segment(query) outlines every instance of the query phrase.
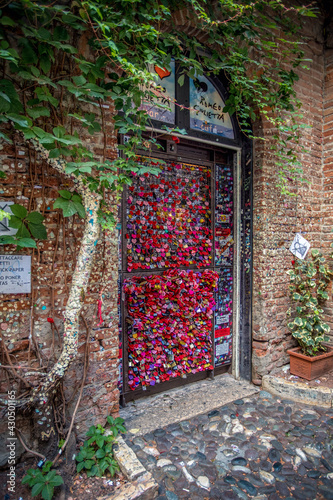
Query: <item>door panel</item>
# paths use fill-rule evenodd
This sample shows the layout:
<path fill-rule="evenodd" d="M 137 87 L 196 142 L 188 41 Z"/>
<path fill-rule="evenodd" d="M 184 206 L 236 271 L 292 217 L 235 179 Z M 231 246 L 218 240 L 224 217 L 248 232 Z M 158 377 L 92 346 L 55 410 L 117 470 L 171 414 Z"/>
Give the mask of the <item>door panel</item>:
<path fill-rule="evenodd" d="M 219 152 L 219 163 L 214 166 L 214 151 L 208 149 L 203 164 L 182 161 L 170 160 L 161 163 L 156 159 L 156 167 L 160 172 L 158 177 L 148 173 L 135 177 L 126 194 L 123 225 L 124 229 L 122 249 L 122 305 L 124 394 L 134 395 L 144 391 L 155 392 L 169 386 L 172 380 L 181 382 L 196 380 L 218 367 L 231 364 L 232 348 L 233 211 L 233 154 L 229 152 Z M 138 161 L 145 166 L 145 160 L 142 156 Z"/>

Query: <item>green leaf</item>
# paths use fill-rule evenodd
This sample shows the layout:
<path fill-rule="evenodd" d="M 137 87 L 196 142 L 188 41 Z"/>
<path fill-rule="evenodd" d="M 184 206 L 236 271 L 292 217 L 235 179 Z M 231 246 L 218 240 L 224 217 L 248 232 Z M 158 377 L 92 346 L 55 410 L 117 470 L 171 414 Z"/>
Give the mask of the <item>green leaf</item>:
<path fill-rule="evenodd" d="M 44 464 L 42 468 L 42 471 L 46 473 L 48 473 L 50 470 L 53 464 L 53 462 L 49 460 L 47 460 Z"/>
<path fill-rule="evenodd" d="M 80 462 L 85 459 L 87 455 L 86 456 L 86 451 L 82 446 L 80 450 L 80 451 L 76 456 L 76 458 L 75 456 L 77 462 Z"/>
<path fill-rule="evenodd" d="M 61 26 L 56 26 L 53 33 L 53 39 L 56 41 L 67 41 L 69 37 L 69 35 L 65 27 Z"/>
<path fill-rule="evenodd" d="M 16 239 L 12 236 L 0 236 L 0 245 L 3 244 L 3 245 L 10 244 L 16 244 Z"/>
<path fill-rule="evenodd" d="M 53 131 L 53 133 L 56 138 L 60 138 L 64 136 L 66 133 L 66 131 L 64 127 L 63 127 L 57 126 L 59 127 L 54 127 L 52 131 Z"/>
<path fill-rule="evenodd" d="M 62 478 L 58 473 L 54 478 L 50 481 L 54 487 L 59 486 L 62 484 L 64 484 L 64 482 Z"/>
<path fill-rule="evenodd" d="M 124 420 L 123 418 L 119 417 L 118 416 L 115 420 L 115 425 L 123 425 L 125 421 Z"/>
<path fill-rule="evenodd" d="M 42 491 L 45 485 L 45 484 L 43 481 L 42 483 L 38 483 L 34 485 L 31 492 L 31 496 L 33 497 L 39 495 Z"/>
<path fill-rule="evenodd" d="M 12 213 L 17 217 L 21 219 L 24 219 L 27 215 L 28 213 L 26 208 L 18 204 L 14 204 L 10 206 Z"/>
<path fill-rule="evenodd" d="M 96 468 L 95 467 L 89 470 L 87 470 L 87 477 L 91 477 L 97 474 L 95 474 Z"/>
<path fill-rule="evenodd" d="M 50 31 L 42 27 L 39 27 L 38 32 L 38 36 L 43 40 L 47 41 L 51 39 L 51 35 Z"/>
<path fill-rule="evenodd" d="M 71 198 L 73 202 L 78 202 L 82 204 L 82 198 L 79 194 L 75 193 L 71 196 L 73 197 Z"/>
<path fill-rule="evenodd" d="M 104 444 L 104 437 L 102 436 L 98 436 L 100 437 L 96 438 L 96 443 L 99 448 L 101 448 Z"/>
<path fill-rule="evenodd" d="M 91 467 L 96 463 L 92 460 L 86 460 L 84 463 L 84 465 L 87 470 L 91 469 Z"/>
<path fill-rule="evenodd" d="M 24 224 L 21 218 L 15 216 L 11 216 L 10 220 L 8 222 L 9 227 L 10 227 L 18 229 Z"/>
<path fill-rule="evenodd" d="M 51 68 L 52 62 L 50 58 L 47 54 L 42 54 L 40 57 L 40 66 L 42 70 L 45 74 L 48 74 Z"/>
<path fill-rule="evenodd" d="M 68 162 L 66 167 L 78 169 L 80 172 L 85 173 L 83 172 L 90 173 L 91 173 L 92 168 L 98 166 L 98 163 L 94 161 L 90 161 L 92 162 Z"/>
<path fill-rule="evenodd" d="M 24 237 L 17 240 L 16 243 L 19 247 L 30 248 L 37 248 L 36 242 L 33 239 Z"/>
<path fill-rule="evenodd" d="M 117 465 L 114 460 L 113 462 L 108 468 L 108 469 L 110 472 L 111 476 L 115 476 L 114 475 L 119 469 L 118 465 Z"/>
<path fill-rule="evenodd" d="M 14 27 L 17 25 L 15 21 L 11 18 L 7 16 L 2 16 L 4 17 L 0 18 L 0 23 L 5 26 L 9 26 Z"/>
<path fill-rule="evenodd" d="M 63 216 L 65 217 L 69 217 L 75 214 L 77 211 L 74 204 L 71 200 L 67 200 L 63 198 L 59 198 L 53 203 L 53 208 L 59 208 L 63 210 Z"/>
<path fill-rule="evenodd" d="M 318 249 L 313 249 L 311 250 L 312 256 L 313 257 L 317 257 L 319 254 L 320 253 Z"/>
<path fill-rule="evenodd" d="M 96 458 L 100 458 L 98 459 L 104 458 L 106 454 L 104 450 L 101 448 L 97 450 L 96 454 Z"/>
<path fill-rule="evenodd" d="M 36 224 L 40 224 L 43 222 L 44 218 L 44 216 L 38 212 L 32 212 L 28 214 L 26 218 L 27 218 L 28 221 L 33 223 Z"/>
<path fill-rule="evenodd" d="M 294 325 L 301 326 L 303 325 L 303 319 L 299 317 L 296 317 L 294 320 Z"/>
<path fill-rule="evenodd" d="M 104 450 L 105 448 L 105 452 L 108 454 L 110 454 L 112 450 L 113 443 L 111 442 L 110 442 L 106 444 Z"/>
<path fill-rule="evenodd" d="M 95 454 L 95 450 L 91 448 L 89 448 L 89 450 L 87 454 L 87 458 L 90 459 L 92 459 L 93 458 Z"/>
<path fill-rule="evenodd" d="M 57 474 L 57 471 L 55 470 L 51 470 L 53 471 L 49 471 L 45 477 L 45 480 L 48 481 L 52 480 Z"/>
<path fill-rule="evenodd" d="M 42 491 L 42 498 L 45 500 L 52 500 L 54 489 L 54 487 L 50 484 L 46 484 L 43 490 Z"/>
<path fill-rule="evenodd" d="M 40 224 L 28 223 L 28 227 L 33 237 L 38 239 L 43 240 L 47 239 L 47 232 L 45 226 L 42 224 Z"/>
<path fill-rule="evenodd" d="M 80 86 L 84 85 L 87 81 L 85 77 L 82 75 L 78 75 L 80 76 L 75 76 L 72 78 L 75 84 L 75 85 Z"/>
<path fill-rule="evenodd" d="M 185 79 L 185 75 L 183 74 L 179 76 L 178 80 L 178 84 L 181 86 L 185 85 L 184 84 Z"/>
<path fill-rule="evenodd" d="M 80 472 L 85 466 L 84 462 L 82 461 L 78 463 L 77 466 L 77 472 Z"/>
<path fill-rule="evenodd" d="M 84 206 L 81 203 L 77 202 L 74 201 L 73 203 L 75 208 L 77 212 L 81 218 L 85 218 L 86 214 Z"/>
<path fill-rule="evenodd" d="M 6 113 L 10 110 L 11 106 L 10 103 L 10 99 L 8 102 L 8 96 L 2 92 L 0 92 L 0 113 Z"/>
<path fill-rule="evenodd" d="M 42 474 L 40 470 L 32 469 L 28 469 L 26 477 L 25 475 L 22 481 L 22 484 L 29 484 L 30 488 L 31 487 L 35 484 L 36 480 L 39 482 L 43 482 L 44 479 Z"/>
<path fill-rule="evenodd" d="M 72 193 L 66 190 L 59 190 L 58 192 L 62 198 L 66 198 L 64 199 L 70 200 L 72 196 Z"/>
<path fill-rule="evenodd" d="M 33 65 L 38 63 L 38 59 L 37 55 L 34 50 L 32 45 L 28 39 L 24 38 L 20 38 L 19 41 L 19 45 L 21 46 L 21 50 L 22 62 L 28 65 L 33 63 Z"/>
<path fill-rule="evenodd" d="M 99 464 L 100 470 L 101 468 L 102 473 L 104 473 L 104 472 L 108 467 L 110 463 L 108 460 L 104 459 L 105 460 L 101 460 Z"/>
<path fill-rule="evenodd" d="M 32 119 L 37 119 L 43 116 L 49 117 L 50 115 L 50 110 L 47 108 L 43 106 L 34 106 L 36 107 L 29 108 L 28 107 L 27 112 Z"/>
<path fill-rule="evenodd" d="M 17 237 L 15 238 L 30 238 L 30 236 L 31 236 L 29 231 L 23 223 L 22 223 L 20 227 L 17 231 L 15 236 Z"/>
<path fill-rule="evenodd" d="M 7 115 L 8 119 L 12 121 L 21 127 L 25 128 L 28 127 L 32 126 L 32 124 L 31 120 L 24 116 L 14 113 L 8 113 Z"/>

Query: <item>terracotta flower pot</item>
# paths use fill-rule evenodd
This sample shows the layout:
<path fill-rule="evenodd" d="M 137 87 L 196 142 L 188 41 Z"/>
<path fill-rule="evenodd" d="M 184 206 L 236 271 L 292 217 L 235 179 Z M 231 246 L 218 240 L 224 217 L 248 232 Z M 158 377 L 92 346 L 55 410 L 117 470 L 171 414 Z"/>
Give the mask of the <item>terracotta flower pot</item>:
<path fill-rule="evenodd" d="M 287 352 L 290 356 L 290 373 L 298 376 L 307 380 L 312 380 L 321 376 L 329 371 L 333 369 L 333 347 L 327 346 L 327 351 L 322 354 L 313 357 L 307 356 L 301 353 L 301 348 L 297 347 L 289 350 Z"/>

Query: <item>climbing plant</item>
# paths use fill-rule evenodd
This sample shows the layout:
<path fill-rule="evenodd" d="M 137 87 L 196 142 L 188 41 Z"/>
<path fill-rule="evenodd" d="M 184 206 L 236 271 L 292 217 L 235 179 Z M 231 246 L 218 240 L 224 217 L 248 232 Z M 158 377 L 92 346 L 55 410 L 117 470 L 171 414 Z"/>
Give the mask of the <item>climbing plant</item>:
<path fill-rule="evenodd" d="M 143 134 L 151 119 L 141 105 L 161 92 L 149 69 L 149 63 L 168 70 L 173 59 L 179 64 L 178 83 L 182 85 L 186 77 L 195 78 L 201 75 L 225 74 L 229 82 L 229 95 L 223 112 L 235 113 L 242 131 L 252 137 L 251 123 L 263 115 L 276 131 L 272 145 L 275 149 L 277 171 L 282 192 L 288 192 L 287 181 L 302 175 L 296 149 L 300 140 L 300 127 L 297 123 L 300 104 L 296 98 L 294 87 L 297 77 L 296 68 L 305 64 L 300 33 L 303 16 L 315 16 L 313 7 L 293 7 L 281 0 L 219 0 L 213 3 L 202 0 L 112 0 L 92 0 L 55 3 L 27 0 L 4 2 L 0 15 L 0 54 L 2 77 L 0 84 L 0 136 L 5 143 L 19 138 L 47 164 L 72 181 L 73 191 L 60 191 L 54 207 L 62 209 L 65 217 L 76 213 L 85 218 L 85 229 L 65 313 L 63 350 L 58 360 L 29 398 L 30 404 L 45 403 L 77 353 L 78 319 L 88 282 L 100 226 L 109 230 L 114 227 L 115 219 L 104 200 L 104 192 L 119 193 L 125 184 L 129 184 L 133 173 L 157 172 L 155 166 L 137 164 L 135 151 L 138 147 L 149 152 L 155 140 L 153 136 L 149 139 Z M 105 109 L 114 106 L 113 118 L 115 130 L 121 134 L 129 134 L 129 141 L 117 148 L 123 153 L 112 161 L 106 155 Z M 98 160 L 87 144 L 95 142 L 82 140 L 83 130 L 85 137 L 92 139 L 98 134 L 104 134 L 104 148 L 102 158 Z M 177 28 L 175 20 L 178 14 L 197 29 L 191 35 Z M 22 213 L 21 227 L 31 232 L 28 215 Z M 167 129 L 168 133 L 185 133 L 178 129 Z"/>

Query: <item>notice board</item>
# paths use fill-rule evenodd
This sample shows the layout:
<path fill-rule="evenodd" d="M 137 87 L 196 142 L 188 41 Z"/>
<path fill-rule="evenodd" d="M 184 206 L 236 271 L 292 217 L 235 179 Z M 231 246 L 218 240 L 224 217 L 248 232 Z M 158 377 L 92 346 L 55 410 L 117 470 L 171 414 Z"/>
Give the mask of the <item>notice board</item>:
<path fill-rule="evenodd" d="M 12 255 L 9 254 L 5 255 L 0 255 L 0 294 L 10 294 L 31 293 L 31 256 L 23 255 Z"/>

